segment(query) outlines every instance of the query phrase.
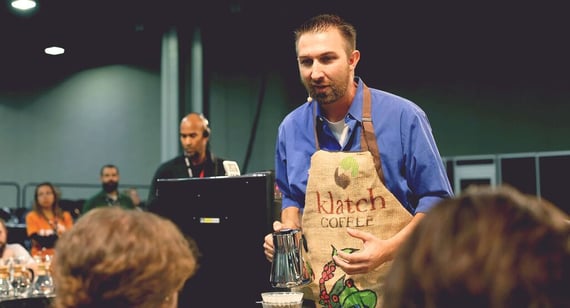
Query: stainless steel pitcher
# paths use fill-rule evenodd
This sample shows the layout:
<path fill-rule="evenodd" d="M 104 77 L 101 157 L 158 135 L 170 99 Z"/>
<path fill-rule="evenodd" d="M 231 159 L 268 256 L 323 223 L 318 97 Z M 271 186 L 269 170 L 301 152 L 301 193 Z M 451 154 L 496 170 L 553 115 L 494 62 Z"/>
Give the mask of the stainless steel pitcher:
<path fill-rule="evenodd" d="M 297 229 L 283 229 L 273 233 L 274 254 L 270 276 L 270 280 L 272 287 L 279 288 L 289 288 L 304 285 L 310 283 L 312 279 L 311 275 L 309 271 L 310 266 L 303 256 L 306 251 L 306 245 L 301 230 Z"/>

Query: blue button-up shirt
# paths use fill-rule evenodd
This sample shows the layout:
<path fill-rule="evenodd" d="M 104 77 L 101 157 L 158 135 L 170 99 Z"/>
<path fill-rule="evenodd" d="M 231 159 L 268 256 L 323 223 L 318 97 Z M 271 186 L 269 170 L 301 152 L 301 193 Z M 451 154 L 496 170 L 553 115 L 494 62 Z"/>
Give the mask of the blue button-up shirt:
<path fill-rule="evenodd" d="M 426 114 L 420 107 L 408 100 L 387 92 L 371 88 L 371 115 L 382 163 L 386 186 L 410 213 L 425 212 L 442 199 L 450 197 L 453 193 Z M 287 115 L 279 126 L 276 147 L 275 165 L 276 181 L 282 194 L 282 208 L 293 206 L 303 209 L 311 155 L 316 151 L 315 127 L 321 149 L 331 151 L 361 151 L 360 140 L 362 121 L 363 82 L 357 77 L 358 85 L 357 93 L 344 120 L 349 129 L 345 144 L 340 145 L 334 136 L 319 108 L 313 105 L 318 104 L 315 100 L 303 104 Z"/>

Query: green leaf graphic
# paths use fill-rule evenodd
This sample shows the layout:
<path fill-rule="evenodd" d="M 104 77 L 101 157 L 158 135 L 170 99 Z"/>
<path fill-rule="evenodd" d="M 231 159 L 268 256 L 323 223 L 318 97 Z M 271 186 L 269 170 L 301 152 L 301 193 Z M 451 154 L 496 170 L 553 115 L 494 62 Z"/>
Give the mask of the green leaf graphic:
<path fill-rule="evenodd" d="M 352 177 L 356 177 L 358 174 L 358 164 L 355 158 L 350 156 L 345 158 L 340 162 L 340 166 L 343 170 L 347 170 L 351 172 Z"/>

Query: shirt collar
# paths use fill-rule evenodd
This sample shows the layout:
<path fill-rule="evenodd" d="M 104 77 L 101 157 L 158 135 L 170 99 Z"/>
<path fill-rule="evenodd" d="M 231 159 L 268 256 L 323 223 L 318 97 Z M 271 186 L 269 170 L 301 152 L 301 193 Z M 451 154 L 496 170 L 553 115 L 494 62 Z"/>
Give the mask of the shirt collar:
<path fill-rule="evenodd" d="M 348 116 L 352 117 L 352 118 L 357 120 L 362 123 L 362 118 L 363 98 L 363 94 L 364 84 L 360 77 L 355 77 L 354 79 L 357 84 L 358 84 L 356 93 L 352 103 L 348 111 Z"/>

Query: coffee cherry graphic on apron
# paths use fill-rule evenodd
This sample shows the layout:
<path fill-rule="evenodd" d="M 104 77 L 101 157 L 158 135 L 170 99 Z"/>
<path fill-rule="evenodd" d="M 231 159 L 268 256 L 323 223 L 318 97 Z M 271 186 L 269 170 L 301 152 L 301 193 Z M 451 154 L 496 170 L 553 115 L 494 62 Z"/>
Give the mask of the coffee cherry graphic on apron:
<path fill-rule="evenodd" d="M 350 178 L 358 176 L 358 164 L 354 157 L 346 157 L 341 161 L 339 165 L 335 170 L 334 179 L 336 184 L 340 187 L 344 189 L 350 184 Z"/>
<path fill-rule="evenodd" d="M 360 290 L 354 283 L 352 278 L 346 278 L 346 275 L 342 275 L 334 284 L 330 290 L 326 289 L 325 282 L 332 279 L 336 270 L 336 263 L 332 259 L 324 265 L 319 282 L 319 303 L 322 307 L 341 308 L 369 308 L 376 307 L 378 299 L 374 291 L 365 289 L 366 290 Z M 345 248 L 341 250 L 348 254 L 356 251 L 359 249 L 351 248 Z M 337 249 L 333 246 L 332 256 L 337 255 Z"/>

